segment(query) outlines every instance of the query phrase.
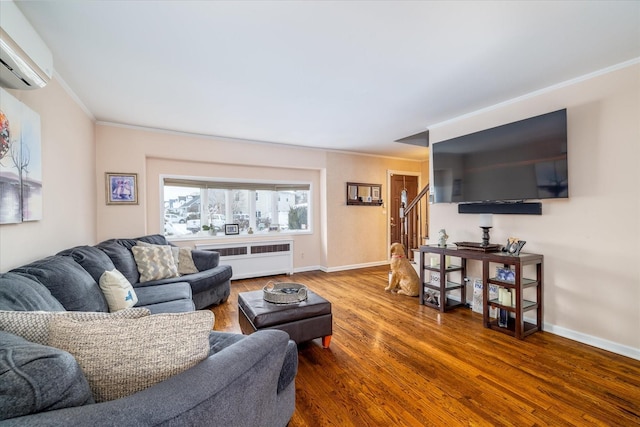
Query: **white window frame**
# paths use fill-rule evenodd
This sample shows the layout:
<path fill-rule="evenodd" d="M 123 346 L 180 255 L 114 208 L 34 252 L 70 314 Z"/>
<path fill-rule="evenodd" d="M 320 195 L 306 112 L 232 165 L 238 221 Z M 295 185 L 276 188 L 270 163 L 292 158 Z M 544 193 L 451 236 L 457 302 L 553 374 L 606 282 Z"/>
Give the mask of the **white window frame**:
<path fill-rule="evenodd" d="M 307 228 L 302 230 L 284 230 L 268 232 L 255 232 L 253 234 L 226 235 L 222 233 L 213 235 L 202 232 L 189 235 L 166 236 L 167 239 L 175 241 L 184 240 L 214 240 L 234 239 L 241 238 L 246 240 L 254 238 L 258 239 L 268 237 L 272 238 L 278 235 L 284 235 L 289 236 L 313 234 L 313 211 L 314 207 L 312 202 L 314 193 L 313 183 L 309 181 L 285 180 L 263 180 L 231 178 L 191 176 L 161 174 L 159 177 L 159 214 L 161 227 L 160 234 L 164 234 L 164 219 L 165 209 L 164 192 L 165 182 L 168 180 L 197 183 L 203 183 L 201 187 L 195 186 L 193 187 L 202 189 L 209 185 L 212 189 L 217 184 L 231 185 L 236 184 L 243 184 L 248 186 L 263 187 L 269 186 L 278 187 L 293 187 L 297 186 L 308 187 L 307 216 Z M 255 207 L 255 203 L 250 203 L 250 208 Z"/>

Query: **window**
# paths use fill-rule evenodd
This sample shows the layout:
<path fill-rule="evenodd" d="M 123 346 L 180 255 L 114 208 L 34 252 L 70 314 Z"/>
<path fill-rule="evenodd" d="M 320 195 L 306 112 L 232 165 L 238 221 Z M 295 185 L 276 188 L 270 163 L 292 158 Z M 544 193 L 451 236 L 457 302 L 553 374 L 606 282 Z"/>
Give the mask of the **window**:
<path fill-rule="evenodd" d="M 285 183 L 218 181 L 197 180 L 186 178 L 163 178 L 164 234 L 169 237 L 207 237 L 211 235 L 225 236 L 225 224 L 238 224 L 240 234 L 264 234 L 272 232 L 301 233 L 310 231 L 309 219 L 310 183 Z"/>

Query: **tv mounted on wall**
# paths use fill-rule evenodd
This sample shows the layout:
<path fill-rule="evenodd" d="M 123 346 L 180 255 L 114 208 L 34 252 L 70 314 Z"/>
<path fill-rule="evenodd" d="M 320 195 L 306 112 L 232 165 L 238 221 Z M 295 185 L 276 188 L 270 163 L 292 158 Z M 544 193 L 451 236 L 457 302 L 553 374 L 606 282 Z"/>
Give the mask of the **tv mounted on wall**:
<path fill-rule="evenodd" d="M 568 198 L 567 139 L 567 122 L 566 109 L 556 111 L 433 144 L 431 145 L 435 203 L 504 202 L 518 202 L 534 199 Z"/>

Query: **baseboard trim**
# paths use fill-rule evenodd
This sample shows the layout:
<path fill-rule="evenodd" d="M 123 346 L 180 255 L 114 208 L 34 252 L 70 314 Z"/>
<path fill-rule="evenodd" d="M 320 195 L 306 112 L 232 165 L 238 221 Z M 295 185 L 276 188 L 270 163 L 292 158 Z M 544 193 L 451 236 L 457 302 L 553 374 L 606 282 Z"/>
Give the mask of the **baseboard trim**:
<path fill-rule="evenodd" d="M 627 357 L 632 358 L 636 360 L 640 360 L 640 349 L 638 349 L 593 336 L 558 326 L 546 323 L 545 322 L 543 328 L 545 332 L 547 332 L 588 345 Z"/>
<path fill-rule="evenodd" d="M 294 273 L 299 273 L 313 271 L 319 271 L 317 270 L 324 271 L 323 268 L 323 267 L 317 265 L 315 266 L 309 266 L 294 268 Z"/>
<path fill-rule="evenodd" d="M 333 272 L 343 271 L 363 268 L 381 266 L 385 265 L 389 265 L 389 260 L 384 260 L 386 261 L 382 261 L 367 263 L 357 264 L 334 267 L 322 267 L 321 270 L 328 273 Z"/>

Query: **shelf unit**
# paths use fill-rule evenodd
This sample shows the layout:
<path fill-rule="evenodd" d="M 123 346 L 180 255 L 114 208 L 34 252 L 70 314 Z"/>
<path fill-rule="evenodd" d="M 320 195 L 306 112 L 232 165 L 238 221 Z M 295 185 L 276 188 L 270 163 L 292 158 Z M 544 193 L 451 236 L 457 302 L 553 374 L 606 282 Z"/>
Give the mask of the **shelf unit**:
<path fill-rule="evenodd" d="M 419 300 L 421 304 L 437 309 L 442 312 L 466 305 L 466 287 L 465 283 L 466 271 L 466 262 L 467 258 L 461 257 L 457 253 L 449 248 L 429 245 L 420 247 L 420 279 L 421 284 L 420 289 Z M 427 254 L 439 254 L 439 262 L 435 267 L 425 262 Z M 434 283 L 427 279 L 426 272 L 438 272 L 440 283 Z M 454 300 L 449 295 L 450 292 L 460 290 L 460 300 Z M 460 281 L 456 282 L 450 279 L 450 274 L 456 272 L 460 272 Z M 447 257 L 457 258 L 449 265 L 447 265 Z M 434 299 L 429 296 L 430 290 L 435 292 Z"/>
<path fill-rule="evenodd" d="M 543 256 L 536 254 L 521 254 L 517 257 L 501 253 L 488 254 L 483 260 L 483 283 L 487 284 L 483 288 L 483 318 L 484 326 L 516 337 L 521 339 L 535 332 L 542 330 L 543 307 Z M 488 284 L 493 284 L 511 290 L 515 291 L 515 303 L 510 305 L 502 305 L 498 299 L 488 300 Z M 513 268 L 515 275 L 515 281 L 507 281 L 501 280 L 496 277 L 490 277 L 490 271 L 491 263 L 500 264 L 506 268 Z M 492 307 L 509 311 L 507 327 L 500 327 L 497 320 L 490 317 L 489 312 Z M 534 265 L 536 278 L 523 278 L 523 266 Z M 524 299 L 524 289 L 534 288 L 535 292 L 535 301 Z M 525 313 L 535 310 L 535 320 L 525 321 Z"/>
<path fill-rule="evenodd" d="M 450 246 L 425 245 L 420 247 L 420 275 L 421 283 L 419 299 L 420 304 L 435 308 L 442 312 L 466 305 L 466 281 L 467 259 L 482 261 L 483 289 L 483 323 L 485 327 L 508 334 L 520 339 L 542 329 L 543 309 L 543 255 L 522 253 L 518 257 L 501 252 L 487 252 Z M 489 300 L 489 283 L 515 291 L 515 303 L 511 305 L 502 305 L 498 299 Z M 500 280 L 496 277 L 490 277 L 491 263 L 514 269 L 515 281 Z M 498 320 L 490 317 L 491 308 L 503 309 L 509 312 L 507 327 L 499 327 Z M 530 265 L 535 267 L 535 278 L 523 278 L 523 268 Z M 438 265 L 432 266 L 425 261 L 428 254 L 436 254 L 440 257 Z M 433 283 L 426 278 L 428 272 L 439 272 L 441 283 Z M 524 289 L 535 289 L 535 301 L 524 299 Z M 535 310 L 535 321 L 524 321 L 525 313 Z M 448 294 L 455 290 L 460 290 L 460 301 L 452 300 Z M 460 282 L 450 280 L 449 275 L 460 271 Z M 429 291 L 434 291 L 437 298 L 437 303 L 428 295 Z M 451 266 L 446 265 L 447 256 L 453 259 Z"/>

